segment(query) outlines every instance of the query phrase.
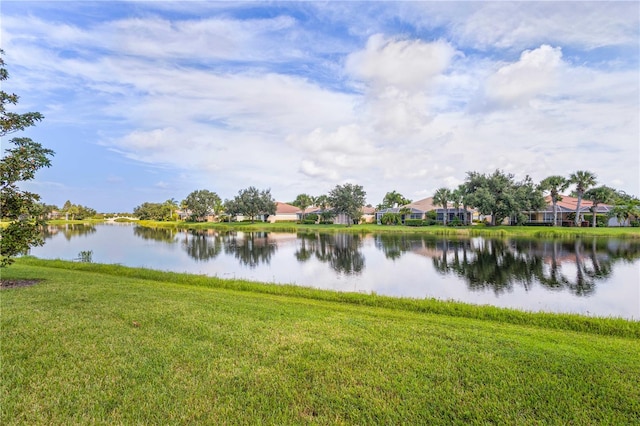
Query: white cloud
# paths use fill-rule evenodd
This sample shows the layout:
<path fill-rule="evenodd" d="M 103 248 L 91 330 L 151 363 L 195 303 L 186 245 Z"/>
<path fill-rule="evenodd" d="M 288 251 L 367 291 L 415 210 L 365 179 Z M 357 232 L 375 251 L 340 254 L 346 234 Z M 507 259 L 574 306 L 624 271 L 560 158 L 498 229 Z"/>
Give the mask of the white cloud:
<path fill-rule="evenodd" d="M 485 88 L 486 96 L 491 103 L 496 103 L 501 106 L 522 105 L 526 104 L 536 96 L 544 95 L 556 88 L 558 70 L 562 65 L 562 53 L 560 48 L 554 48 L 547 45 L 543 45 L 536 49 L 523 51 L 518 62 L 503 66 L 487 79 Z"/>
<path fill-rule="evenodd" d="M 346 68 L 348 72 L 370 84 L 374 89 L 383 90 L 390 86 L 404 91 L 424 90 L 435 77 L 445 71 L 455 53 L 455 49 L 448 42 L 440 41 L 429 43 L 418 40 L 388 39 L 379 33 L 370 37 L 364 50 L 352 53 L 347 59 Z"/>

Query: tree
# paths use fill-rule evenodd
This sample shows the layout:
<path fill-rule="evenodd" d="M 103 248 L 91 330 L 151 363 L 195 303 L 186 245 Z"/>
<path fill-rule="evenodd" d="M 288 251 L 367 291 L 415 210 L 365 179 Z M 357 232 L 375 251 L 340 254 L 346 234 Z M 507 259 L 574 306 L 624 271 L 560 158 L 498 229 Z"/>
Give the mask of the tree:
<path fill-rule="evenodd" d="M 411 203 L 411 200 L 406 198 L 401 194 L 394 190 L 385 194 L 383 201 L 381 205 L 382 209 L 387 208 L 392 208 L 395 206 L 402 206 Z"/>
<path fill-rule="evenodd" d="M 580 226 L 580 211 L 582 198 L 586 190 L 595 185 L 596 183 L 596 175 L 588 171 L 579 170 L 571 174 L 569 178 L 569 182 L 576 185 L 576 191 L 578 200 L 577 202 L 575 218 L 575 226 Z"/>
<path fill-rule="evenodd" d="M 314 201 L 312 196 L 302 193 L 304 194 L 299 194 L 296 198 L 291 204 L 301 209 L 302 211 L 302 220 L 304 220 L 305 216 L 304 212 L 306 208 L 307 208 L 312 205 Z"/>
<path fill-rule="evenodd" d="M 545 201 L 539 191 L 535 191 L 529 176 L 519 183 L 515 183 L 513 174 L 507 174 L 497 169 L 495 172 L 489 175 L 480 174 L 476 172 L 468 172 L 466 182 L 468 189 L 467 201 L 470 206 L 475 207 L 482 215 L 491 215 L 491 225 L 500 224 L 507 217 L 520 215 L 524 211 L 534 209 Z"/>
<path fill-rule="evenodd" d="M 35 177 L 36 171 L 44 167 L 50 167 L 51 163 L 50 159 L 55 153 L 51 150 L 43 147 L 29 138 L 12 138 L 9 143 L 14 144 L 14 148 L 6 149 L 5 154 L 0 161 L 0 217 L 11 220 L 10 224 L 0 230 L 0 267 L 5 267 L 12 263 L 14 256 L 27 251 L 30 247 L 44 244 L 38 228 L 44 224 L 42 205 L 38 194 L 21 190 L 18 186 L 19 182 L 31 180 Z M 19 97 L 0 90 L 0 137 L 22 130 L 42 120 L 43 116 L 36 112 L 29 112 L 22 114 L 18 114 L 6 111 L 6 104 L 17 104 Z M 6 80 L 8 76 L 4 61 L 1 56 L 4 52 L 0 48 L 0 81 Z"/>
<path fill-rule="evenodd" d="M 514 193 L 517 210 L 513 216 L 515 216 L 516 224 L 522 224 L 529 218 L 522 212 L 528 212 L 540 210 L 545 206 L 545 202 L 543 194 L 538 185 L 535 184 L 528 174 L 522 181 L 515 184 L 514 187 Z"/>
<path fill-rule="evenodd" d="M 561 176 L 557 175 L 547 177 L 540 182 L 539 187 L 542 191 L 548 191 L 550 195 L 552 203 L 553 209 L 553 226 L 557 226 L 557 202 L 562 200 L 561 192 L 565 191 L 571 183 L 567 179 Z"/>
<path fill-rule="evenodd" d="M 596 228 L 596 210 L 598 205 L 602 204 L 606 204 L 612 201 L 615 195 L 615 189 L 605 186 L 599 186 L 601 187 L 592 188 L 588 190 L 584 193 L 584 198 L 592 202 L 592 207 L 589 208 L 592 214 L 592 227 Z"/>
<path fill-rule="evenodd" d="M 276 213 L 276 202 L 272 197 L 269 189 L 260 191 L 256 188 L 252 186 L 248 188 L 240 191 L 229 206 L 233 209 L 235 213 L 250 217 L 252 222 L 253 223 L 258 215 L 272 215 Z"/>
<path fill-rule="evenodd" d="M 170 198 L 163 203 L 163 207 L 167 212 L 167 216 L 166 220 L 170 220 L 169 221 L 177 219 L 177 216 L 176 211 L 177 211 L 179 207 L 178 202 L 174 198 Z"/>
<path fill-rule="evenodd" d="M 366 192 L 364 191 L 362 186 L 348 183 L 342 185 L 338 185 L 329 193 L 328 198 L 329 203 L 336 214 L 344 214 L 348 217 L 347 226 L 350 226 L 355 220 L 359 220 L 362 214 L 362 208 L 365 203 Z"/>
<path fill-rule="evenodd" d="M 433 202 L 436 206 L 440 205 L 444 210 L 443 221 L 443 225 L 446 226 L 448 217 L 448 203 L 451 198 L 451 191 L 447 188 L 438 188 L 435 193 L 433 197 Z"/>
<path fill-rule="evenodd" d="M 184 200 L 184 204 L 191 213 L 191 219 L 195 221 L 202 221 L 206 220 L 206 216 L 212 213 L 215 213 L 215 208 L 221 203 L 220 198 L 216 193 L 205 189 L 206 190 L 197 190 L 190 193 Z"/>
<path fill-rule="evenodd" d="M 173 213 L 172 206 L 166 202 L 164 203 L 155 203 L 145 202 L 139 206 L 135 207 L 133 212 L 135 216 L 142 220 L 150 220 L 159 221 L 170 220 Z"/>

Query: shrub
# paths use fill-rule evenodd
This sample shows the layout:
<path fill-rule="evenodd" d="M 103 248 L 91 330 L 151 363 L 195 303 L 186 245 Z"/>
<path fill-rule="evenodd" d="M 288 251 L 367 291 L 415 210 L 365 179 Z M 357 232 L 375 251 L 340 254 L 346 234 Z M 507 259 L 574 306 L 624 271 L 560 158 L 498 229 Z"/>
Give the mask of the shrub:
<path fill-rule="evenodd" d="M 425 221 L 418 219 L 405 219 L 405 225 L 408 226 L 416 227 L 419 226 L 424 226 L 424 223 Z"/>
<path fill-rule="evenodd" d="M 400 223 L 401 221 L 400 215 L 395 213 L 384 213 L 380 220 L 383 225 L 396 225 Z"/>
<path fill-rule="evenodd" d="M 309 213 L 304 216 L 304 220 L 307 221 L 309 220 L 314 222 L 314 223 L 318 221 L 319 217 L 317 214 L 313 213 Z"/>
<path fill-rule="evenodd" d="M 301 223 L 307 225 L 311 225 L 316 224 L 316 220 L 310 219 L 306 219 L 301 222 Z"/>

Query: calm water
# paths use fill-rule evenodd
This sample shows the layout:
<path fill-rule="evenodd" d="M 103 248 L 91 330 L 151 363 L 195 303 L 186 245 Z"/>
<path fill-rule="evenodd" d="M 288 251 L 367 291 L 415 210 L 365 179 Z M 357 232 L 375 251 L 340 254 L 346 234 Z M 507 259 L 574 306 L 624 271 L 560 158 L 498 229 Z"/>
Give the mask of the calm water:
<path fill-rule="evenodd" d="M 306 234 L 263 232 L 254 233 L 205 231 L 199 232 L 144 228 L 133 225 L 103 224 L 95 226 L 73 225 L 47 228 L 45 246 L 33 248 L 30 254 L 44 258 L 76 259 L 80 251 L 93 251 L 93 262 L 118 264 L 181 272 L 187 272 L 227 278 L 233 277 L 276 283 L 289 283 L 318 288 L 420 298 L 429 297 L 537 311 L 571 312 L 600 316 L 617 316 L 638 320 L 640 316 L 640 243 L 626 240 L 579 240 L 566 242 L 540 240 L 448 239 L 417 235 L 396 235 Z"/>

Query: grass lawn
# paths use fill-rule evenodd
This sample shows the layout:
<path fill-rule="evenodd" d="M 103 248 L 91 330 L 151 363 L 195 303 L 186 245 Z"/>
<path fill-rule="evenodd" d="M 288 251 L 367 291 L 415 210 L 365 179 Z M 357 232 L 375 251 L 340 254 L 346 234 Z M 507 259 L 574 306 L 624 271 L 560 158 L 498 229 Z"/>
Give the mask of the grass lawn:
<path fill-rule="evenodd" d="M 44 280 L 33 286 L 0 290 L 1 357 L 0 384 L 2 424 L 313 424 L 462 424 L 485 423 L 514 424 L 638 424 L 640 420 L 640 323 L 618 320 L 584 319 L 586 323 L 603 324 L 592 332 L 573 331 L 575 316 L 519 314 L 532 320 L 521 325 L 497 320 L 496 308 L 486 308 L 488 320 L 468 317 L 470 311 L 482 318 L 482 308 L 436 302 L 444 313 L 419 312 L 420 303 L 373 296 L 364 299 L 315 290 L 306 290 L 110 266 L 21 259 L 1 272 L 3 280 L 33 278 Z"/>
<path fill-rule="evenodd" d="M 295 232 L 343 232 L 366 233 L 413 233 L 449 236 L 523 237 L 528 238 L 569 238 L 592 237 L 640 238 L 640 228 L 628 227 L 583 228 L 563 227 L 504 226 L 487 227 L 483 225 L 461 227 L 428 226 L 416 227 L 398 225 L 394 226 L 389 226 L 373 224 L 363 224 L 351 226 L 341 225 L 305 225 L 292 222 L 267 223 L 261 222 L 234 222 L 230 223 L 210 222 L 183 222 L 137 221 L 136 225 L 150 227 L 168 227 L 186 229 L 209 229 L 251 231 Z"/>

